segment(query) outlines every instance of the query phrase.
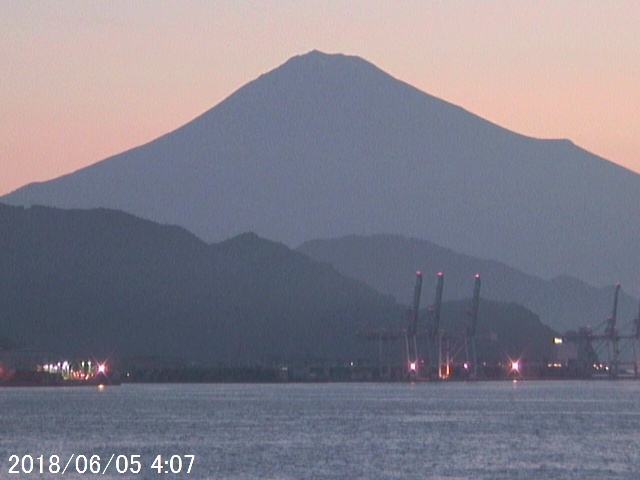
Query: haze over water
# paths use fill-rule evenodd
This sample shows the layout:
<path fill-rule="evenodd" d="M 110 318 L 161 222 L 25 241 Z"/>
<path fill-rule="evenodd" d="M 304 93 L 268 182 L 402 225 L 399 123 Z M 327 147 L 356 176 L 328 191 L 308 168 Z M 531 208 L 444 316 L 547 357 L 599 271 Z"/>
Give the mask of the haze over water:
<path fill-rule="evenodd" d="M 103 478 L 158 478 L 158 473 L 150 467 L 158 454 L 168 461 L 172 455 L 195 455 L 191 473 L 169 474 L 163 477 L 193 479 L 400 479 L 423 478 L 511 479 L 634 479 L 640 469 L 640 454 L 637 443 L 640 420 L 640 383 L 628 381 L 517 382 L 436 383 L 431 384 L 126 385 L 99 390 L 92 388 L 0 388 L 0 427 L 1 477 L 7 477 L 10 455 L 59 455 L 63 464 L 72 455 L 100 455 L 104 463 L 112 455 L 140 455 L 142 468 L 139 474 L 119 475 L 112 465 Z M 89 474 L 72 474 L 74 463 L 64 476 L 85 479 Z M 61 478 L 48 473 L 37 478 Z M 33 478 L 25 473 L 11 478 Z"/>

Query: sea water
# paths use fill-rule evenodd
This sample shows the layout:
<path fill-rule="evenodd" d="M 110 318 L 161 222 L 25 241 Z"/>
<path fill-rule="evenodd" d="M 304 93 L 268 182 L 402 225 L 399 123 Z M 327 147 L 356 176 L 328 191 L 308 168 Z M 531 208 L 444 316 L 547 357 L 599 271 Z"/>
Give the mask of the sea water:
<path fill-rule="evenodd" d="M 14 478 L 197 479 L 633 479 L 640 478 L 640 381 L 547 381 L 442 383 L 248 384 L 126 385 L 105 388 L 87 387 L 0 388 L 0 479 Z"/>

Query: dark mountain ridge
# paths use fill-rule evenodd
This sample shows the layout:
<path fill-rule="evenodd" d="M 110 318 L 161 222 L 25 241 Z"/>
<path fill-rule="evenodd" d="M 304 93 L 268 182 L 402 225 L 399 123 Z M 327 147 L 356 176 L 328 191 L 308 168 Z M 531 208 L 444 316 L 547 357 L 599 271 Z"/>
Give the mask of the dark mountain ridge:
<path fill-rule="evenodd" d="M 313 238 L 333 238 L 350 234 L 394 233 L 429 240 L 461 252 L 500 261 L 547 279 L 564 273 L 601 286 L 619 281 L 626 285 L 640 285 L 640 259 L 637 248 L 640 240 L 640 216 L 640 176 L 589 153 L 565 140 L 540 140 L 516 134 L 397 80 L 360 58 L 314 52 L 294 58 L 243 87 L 215 107 L 180 128 L 149 143 L 49 182 L 28 185 L 2 198 L 5 202 L 24 205 L 43 204 L 68 208 L 112 207 L 163 223 L 182 225 L 207 241 L 219 241 L 248 230 L 292 246 Z"/>
<path fill-rule="evenodd" d="M 336 239 L 316 240 L 304 243 L 297 250 L 318 261 L 330 263 L 344 275 L 364 281 L 378 291 L 393 295 L 399 302 L 410 304 L 414 279 L 412 274 L 418 269 L 424 272 L 424 291 L 429 302 L 435 290 L 436 272 L 445 272 L 444 298 L 450 300 L 471 297 L 475 273 L 482 275 L 482 297 L 496 301 L 518 303 L 537 313 L 543 323 L 561 332 L 587 325 L 594 327 L 604 322 L 612 313 L 615 285 L 597 288 L 571 277 L 563 276 L 548 281 L 522 272 L 496 261 L 480 259 L 459 253 L 423 240 L 405 238 L 397 235 L 351 236 Z M 630 322 L 638 315 L 638 301 L 624 292 L 624 287 L 619 299 L 618 314 L 621 330 L 628 334 L 633 330 Z"/>
<path fill-rule="evenodd" d="M 261 239 L 254 234 L 244 234 L 216 245 L 208 245 L 182 228 L 162 226 L 111 210 L 67 211 L 41 207 L 25 209 L 0 205 L 1 230 L 0 285 L 0 318 L 3 334 L 20 345 L 73 354 L 117 354 L 121 356 L 154 355 L 171 356 L 206 362 L 244 364 L 276 358 L 343 358 L 365 354 L 366 347 L 357 340 L 357 331 L 398 316 L 401 309 L 391 297 L 381 295 L 363 283 L 343 277 L 332 267 L 318 263 L 277 243 Z"/>
<path fill-rule="evenodd" d="M 343 276 L 333 267 L 249 232 L 210 246 L 181 227 L 164 226 L 113 210 L 66 210 L 44 207 L 26 208 L 0 205 L 0 348 L 27 347 L 32 351 L 70 356 L 89 355 L 96 357 L 163 357 L 207 364 L 245 365 L 266 362 L 323 359 L 335 362 L 378 357 L 377 344 L 363 340 L 362 333 L 386 327 L 400 332 L 406 325 L 406 311 L 389 295 L 382 295 L 363 282 Z M 503 343 L 492 343 L 483 354 L 521 350 L 520 336 L 548 341 L 548 330 L 533 313 L 484 301 L 480 317 L 489 319 L 484 326 Z M 400 359 L 402 351 L 400 342 L 394 354 Z M 454 329 L 447 314 L 443 324 Z M 461 314 L 451 313 L 452 322 Z"/>

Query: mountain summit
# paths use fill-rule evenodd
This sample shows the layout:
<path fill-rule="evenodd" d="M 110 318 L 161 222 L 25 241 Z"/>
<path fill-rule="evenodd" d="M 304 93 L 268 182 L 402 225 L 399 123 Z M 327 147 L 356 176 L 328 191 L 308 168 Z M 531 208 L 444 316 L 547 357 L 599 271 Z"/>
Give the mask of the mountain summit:
<path fill-rule="evenodd" d="M 224 101 L 187 124 L 151 142 L 52 181 L 28 185 L 0 199 L 10 204 L 41 204 L 66 208 L 106 207 L 123 210 L 158 222 L 182 225 L 207 241 L 218 241 L 248 230 L 293 246 L 310 239 L 338 237 L 349 234 L 393 233 L 429 240 L 461 252 L 500 261 L 542 277 L 570 274 L 592 283 L 605 284 L 620 281 L 633 287 L 640 285 L 640 176 L 590 153 L 565 140 L 540 140 L 517 134 L 401 82 L 361 58 L 312 52 L 293 58 L 236 91 Z"/>

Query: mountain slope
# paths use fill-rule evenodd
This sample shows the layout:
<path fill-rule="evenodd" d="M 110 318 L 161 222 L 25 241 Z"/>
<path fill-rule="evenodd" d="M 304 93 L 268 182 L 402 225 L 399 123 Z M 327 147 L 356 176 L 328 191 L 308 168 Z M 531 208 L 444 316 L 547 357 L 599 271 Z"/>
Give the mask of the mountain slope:
<path fill-rule="evenodd" d="M 515 303 L 497 302 L 482 300 L 479 305 L 476 341 L 479 361 L 491 364 L 498 362 L 506 363 L 510 360 L 520 359 L 527 361 L 542 361 L 546 364 L 554 355 L 554 349 L 551 340 L 558 332 L 541 323 L 539 317 L 531 311 Z M 466 301 L 451 301 L 443 304 L 442 315 L 442 328 L 451 338 L 451 343 L 455 344 L 457 339 L 459 348 L 463 333 L 469 324 L 468 308 L 470 303 Z M 420 316 L 426 322 L 429 316 L 427 311 Z M 459 352 L 458 357 L 464 357 L 465 352 Z"/>
<path fill-rule="evenodd" d="M 32 349 L 71 356 L 122 357 L 158 356 L 206 363 L 243 364 L 267 361 L 321 359 L 332 361 L 378 357 L 377 343 L 364 341 L 362 335 L 384 327 L 400 333 L 406 325 L 405 309 L 390 297 L 379 294 L 363 282 L 340 275 L 334 267 L 248 232 L 214 245 L 208 245 L 182 228 L 159 225 L 121 212 L 102 209 L 68 211 L 44 207 L 25 208 L 0 205 L 0 342 L 0 350 L 12 347 L 12 342 Z M 532 313 L 519 306 L 482 301 L 479 330 L 500 341 L 479 344 L 479 354 L 489 359 L 528 349 L 533 356 L 543 356 L 552 331 Z M 456 303 L 444 305 L 443 326 L 450 332 L 461 332 L 465 309 Z M 398 362 L 402 361 L 403 341 L 394 346 L 393 354 Z M 419 328 L 426 329 L 425 315 Z"/>
<path fill-rule="evenodd" d="M 276 359 L 332 358 L 352 358 L 365 355 L 369 346 L 358 339 L 357 332 L 396 319 L 402 310 L 391 297 L 381 295 L 363 283 L 343 277 L 332 267 L 318 263 L 279 244 L 261 239 L 254 234 L 244 234 L 216 245 L 208 245 L 181 228 L 162 226 L 120 212 L 107 210 L 67 211 L 41 207 L 26 209 L 0 205 L 0 299 L 0 333 L 20 345 L 71 355 L 85 354 L 126 356 L 159 355 L 204 362 L 243 364 Z"/>
<path fill-rule="evenodd" d="M 22 188 L 2 198 L 5 202 L 24 205 L 39 204 L 76 208 L 105 207 L 120 209 L 158 222 L 182 225 L 208 241 L 218 241 L 248 230 L 293 246 L 314 238 L 332 238 L 349 234 L 395 233 L 418 238 L 425 238 L 458 251 L 496 260 L 546 278 L 566 273 L 596 284 L 622 283 L 640 286 L 640 258 L 637 254 L 640 235 L 640 202 L 640 176 L 593 155 L 564 140 L 539 140 L 516 134 L 396 80 L 360 58 L 314 52 L 295 58 L 243 87 L 215 107 L 184 126 L 156 140 L 60 178 Z"/>
<path fill-rule="evenodd" d="M 529 275 L 501 263 L 460 254 L 426 241 L 406 238 L 395 235 L 376 235 L 372 236 L 350 236 L 329 240 L 317 240 L 304 243 L 297 250 L 318 261 L 329 263 L 345 275 L 364 281 L 379 291 L 394 295 L 401 303 L 410 304 L 413 290 L 414 272 L 421 269 L 424 273 L 423 305 L 432 301 L 437 272 L 441 271 L 445 273 L 444 299 L 467 298 L 471 296 L 475 274 L 480 273 L 482 277 L 482 298 L 505 302 L 515 302 L 537 313 L 543 323 L 562 332 L 589 324 L 594 327 L 603 322 L 611 315 L 615 285 L 597 288 L 570 277 L 557 277 L 550 281 Z M 622 291 L 618 307 L 620 326 L 624 333 L 631 333 L 632 327 L 628 323 L 637 316 L 637 301 Z"/>

